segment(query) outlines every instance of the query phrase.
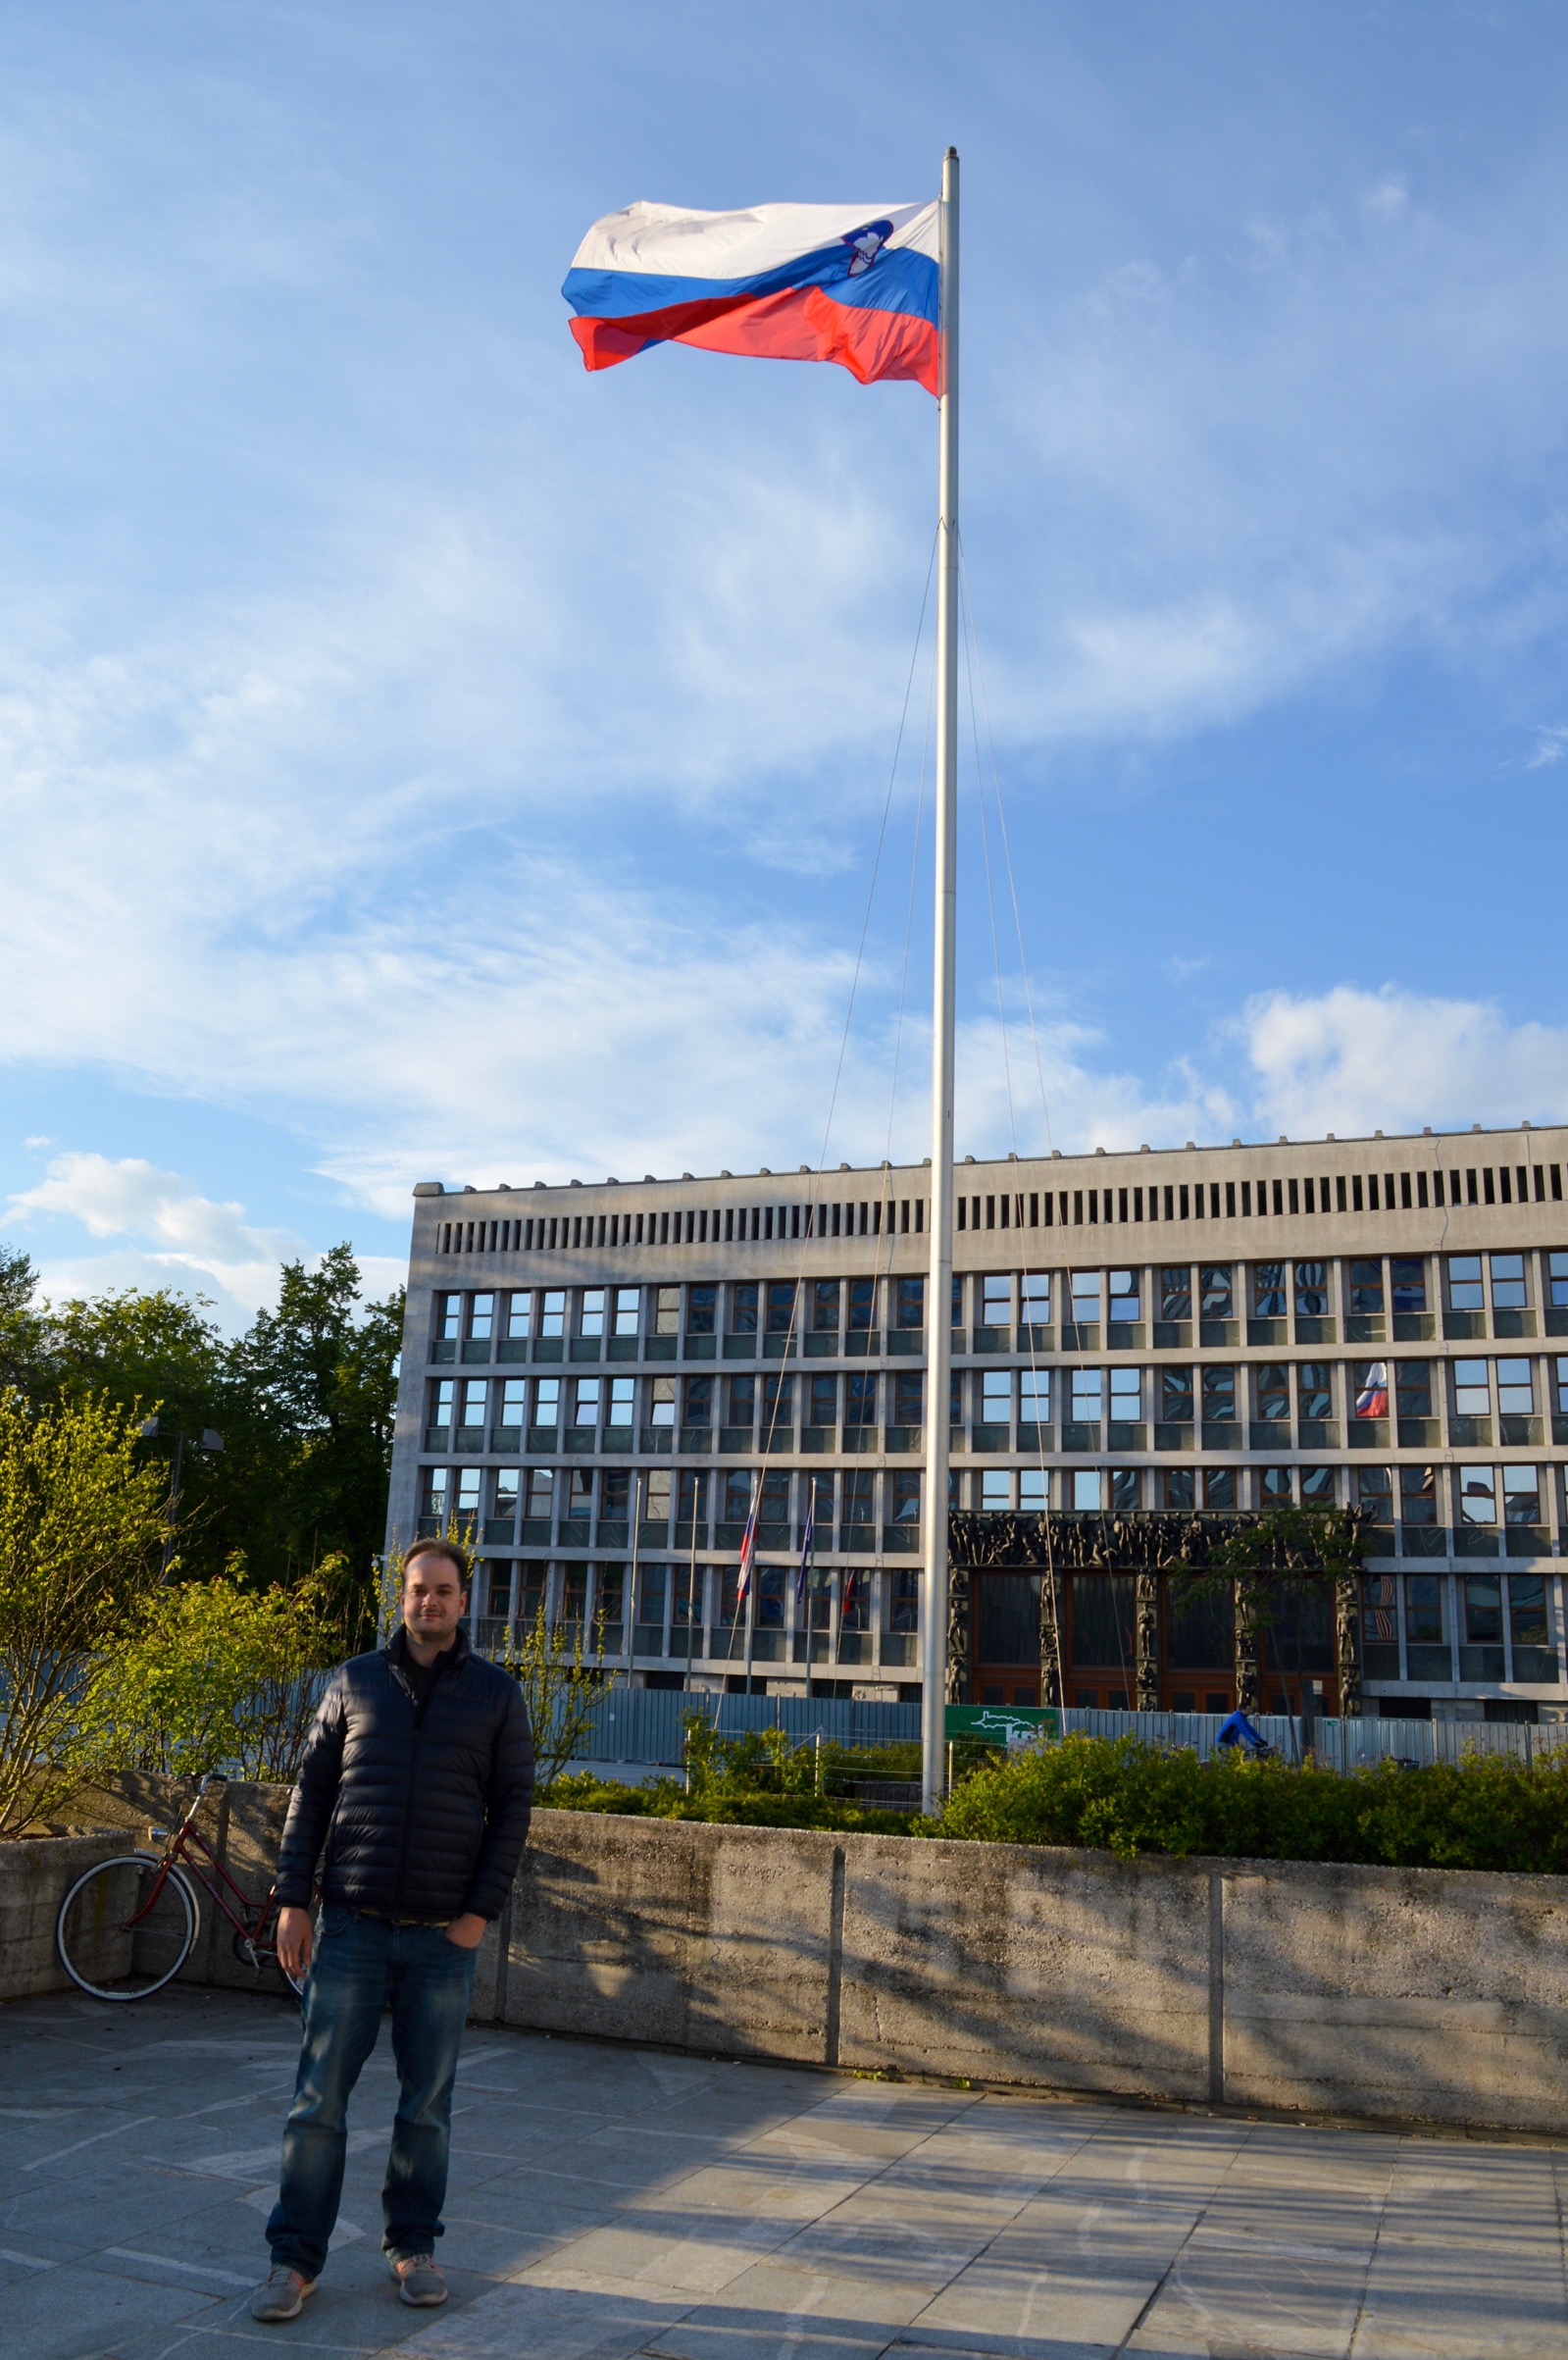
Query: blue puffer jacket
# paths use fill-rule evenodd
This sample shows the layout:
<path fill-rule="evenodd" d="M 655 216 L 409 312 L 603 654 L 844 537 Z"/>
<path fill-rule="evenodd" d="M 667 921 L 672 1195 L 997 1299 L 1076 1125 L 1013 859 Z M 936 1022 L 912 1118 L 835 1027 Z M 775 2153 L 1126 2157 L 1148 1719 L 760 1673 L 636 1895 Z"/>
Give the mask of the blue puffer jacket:
<path fill-rule="evenodd" d="M 304 1750 L 281 1842 L 277 1883 L 279 1904 L 307 1907 L 325 1843 L 324 1900 L 377 1916 L 448 1922 L 469 1911 L 493 1920 L 503 1908 L 526 1843 L 533 1784 L 533 1744 L 527 1711 L 517 1681 L 473 1651 L 462 1629 L 418 1705 L 410 1682 L 405 1632 L 400 1628 L 386 1648 L 348 1660 L 332 1675 Z"/>

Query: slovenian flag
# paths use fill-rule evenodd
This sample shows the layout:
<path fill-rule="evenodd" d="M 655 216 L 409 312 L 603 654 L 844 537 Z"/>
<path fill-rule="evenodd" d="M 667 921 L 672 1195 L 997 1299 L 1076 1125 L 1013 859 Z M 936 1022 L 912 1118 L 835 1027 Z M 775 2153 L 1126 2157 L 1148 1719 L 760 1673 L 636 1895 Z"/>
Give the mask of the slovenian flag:
<path fill-rule="evenodd" d="M 749 1594 L 754 1566 L 758 1511 L 760 1500 L 760 1487 L 754 1487 L 750 1509 L 741 1543 L 736 1597 L 737 1612 L 743 1607 Z"/>
<path fill-rule="evenodd" d="M 670 339 L 734 355 L 837 362 L 862 382 L 909 379 L 938 392 L 938 205 L 858 206 L 769 204 L 732 212 L 705 212 L 640 201 L 594 223 L 579 249 L 562 290 L 576 316 L 570 324 L 589 371 L 606 368 Z"/>
<path fill-rule="evenodd" d="M 1358 1418 L 1382 1419 L 1388 1416 L 1388 1382 L 1386 1364 L 1373 1362 L 1367 1370 L 1366 1382 L 1356 1397 L 1355 1414 Z"/>

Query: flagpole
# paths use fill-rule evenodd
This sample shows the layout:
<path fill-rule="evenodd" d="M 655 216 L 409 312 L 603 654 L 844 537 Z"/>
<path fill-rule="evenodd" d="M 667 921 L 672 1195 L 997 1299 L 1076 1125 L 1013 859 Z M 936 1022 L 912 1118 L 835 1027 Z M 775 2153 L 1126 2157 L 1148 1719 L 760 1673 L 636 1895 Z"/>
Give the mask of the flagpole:
<path fill-rule="evenodd" d="M 934 1024 L 926 1475 L 924 1511 L 924 1612 L 921 1624 L 922 1681 L 923 1801 L 928 1815 L 940 1808 L 943 1782 L 947 1631 L 948 1506 L 948 1432 L 951 1350 L 950 1303 L 953 1250 L 953 1079 L 955 1047 L 956 788 L 957 746 L 959 158 L 950 146 L 942 166 L 939 264 L 938 527 Z"/>

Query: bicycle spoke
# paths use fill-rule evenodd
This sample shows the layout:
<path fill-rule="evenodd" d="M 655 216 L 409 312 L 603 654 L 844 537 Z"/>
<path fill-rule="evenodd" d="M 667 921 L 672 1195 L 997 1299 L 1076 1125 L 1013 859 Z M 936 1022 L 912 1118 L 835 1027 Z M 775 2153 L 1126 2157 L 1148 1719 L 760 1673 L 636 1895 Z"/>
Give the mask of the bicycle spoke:
<path fill-rule="evenodd" d="M 195 1934 L 195 1913 L 184 1877 L 154 1859 L 132 1856 L 97 1865 L 76 1882 L 61 1908 L 56 1938 L 63 1963 L 80 1988 L 105 1999 L 130 2000 L 154 1991 L 173 1978 L 190 1950 Z"/>

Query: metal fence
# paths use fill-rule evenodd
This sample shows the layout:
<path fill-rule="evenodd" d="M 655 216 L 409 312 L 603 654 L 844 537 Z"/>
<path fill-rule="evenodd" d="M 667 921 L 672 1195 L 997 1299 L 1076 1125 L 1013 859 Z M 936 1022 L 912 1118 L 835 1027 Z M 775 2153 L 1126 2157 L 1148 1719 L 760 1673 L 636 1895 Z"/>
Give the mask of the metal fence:
<path fill-rule="evenodd" d="M 873 1746 L 920 1740 L 919 1706 L 837 1698 L 771 1697 L 616 1687 L 599 1696 L 576 1757 L 580 1763 L 683 1766 L 686 1717 L 700 1713 L 723 1738 L 779 1727 L 799 1745 L 818 1737 L 833 1745 Z M 1568 1727 L 1462 1720 L 1367 1719 L 1316 1719 L 1311 1739 L 1319 1764 L 1344 1771 L 1385 1758 L 1422 1764 L 1458 1761 L 1465 1752 L 1513 1757 L 1528 1764 L 1568 1740 Z M 1060 1714 L 1061 1730 L 1112 1737 L 1132 1734 L 1148 1741 L 1193 1750 L 1205 1761 L 1213 1752 L 1224 1716 L 1162 1712 L 1133 1713 L 1069 1709 Z M 1282 1759 L 1292 1759 L 1292 1723 L 1287 1717 L 1256 1717 L 1254 1724 Z"/>

